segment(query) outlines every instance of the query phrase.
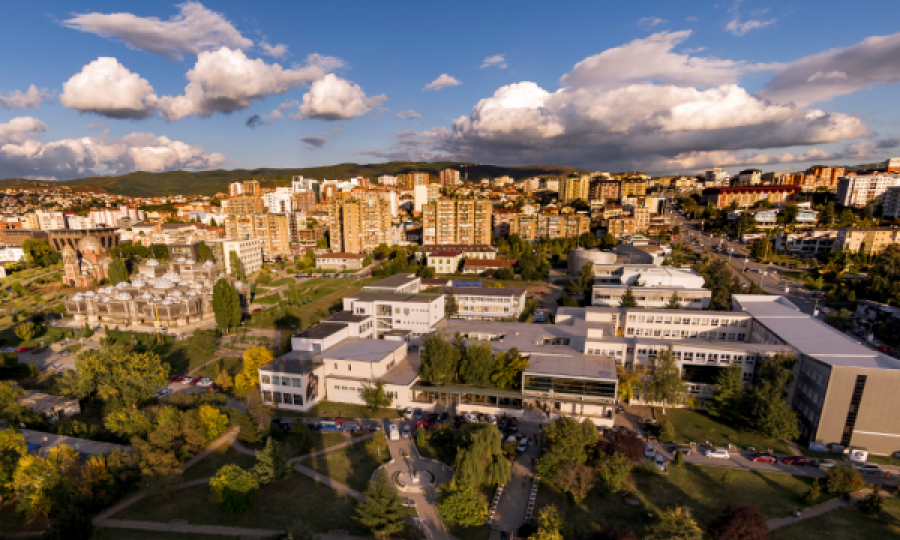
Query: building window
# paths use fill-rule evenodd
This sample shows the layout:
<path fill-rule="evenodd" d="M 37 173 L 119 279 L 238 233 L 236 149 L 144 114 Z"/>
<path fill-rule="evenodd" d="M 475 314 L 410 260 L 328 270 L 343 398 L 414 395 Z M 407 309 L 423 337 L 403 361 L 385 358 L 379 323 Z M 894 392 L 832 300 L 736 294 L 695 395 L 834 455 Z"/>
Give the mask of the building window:
<path fill-rule="evenodd" d="M 265 374 L 261 375 L 261 379 L 263 384 L 270 384 L 270 376 L 268 375 L 263 375 Z"/>
<path fill-rule="evenodd" d="M 280 384 L 280 378 L 277 376 L 273 376 L 272 379 L 272 384 L 276 385 Z"/>
<path fill-rule="evenodd" d="M 269 391 L 264 390 L 262 393 L 263 401 L 269 403 L 273 402 L 272 401 L 272 393 Z"/>

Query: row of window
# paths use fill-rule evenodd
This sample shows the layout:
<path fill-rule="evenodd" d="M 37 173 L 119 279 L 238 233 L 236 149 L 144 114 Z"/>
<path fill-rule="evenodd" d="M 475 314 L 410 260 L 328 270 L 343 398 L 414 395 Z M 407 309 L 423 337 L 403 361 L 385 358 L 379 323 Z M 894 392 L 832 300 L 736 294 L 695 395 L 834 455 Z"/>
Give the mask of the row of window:
<path fill-rule="evenodd" d="M 292 394 L 277 392 L 272 392 L 265 390 L 262 393 L 264 403 L 268 403 L 303 406 L 303 396 L 300 394 Z"/>
<path fill-rule="evenodd" d="M 269 384 L 286 386 L 301 387 L 303 386 L 302 378 L 293 378 L 281 376 L 272 376 L 265 374 L 261 374 L 261 382 L 264 384 Z"/>
<path fill-rule="evenodd" d="M 804 395 L 814 403 L 821 407 L 824 401 L 824 396 L 820 394 L 808 385 L 801 381 L 798 385 L 798 388 L 803 395 Z"/>
<path fill-rule="evenodd" d="M 823 388 L 827 387 L 826 386 L 826 377 L 819 372 L 811 368 L 808 363 L 803 363 L 803 365 L 800 372 L 805 374 L 813 381 Z"/>
<path fill-rule="evenodd" d="M 748 365 L 753 365 L 755 361 L 755 355 L 749 355 L 746 356 L 734 354 L 732 359 L 732 354 L 722 353 L 710 353 L 685 351 L 682 356 L 682 351 L 674 351 L 673 353 L 676 359 L 688 362 L 705 362 L 730 364 L 733 359 L 735 365 L 740 365 L 744 363 Z"/>
<path fill-rule="evenodd" d="M 679 324 L 697 326 L 733 326 L 748 327 L 749 319 L 726 319 L 703 317 L 685 317 L 666 315 L 642 315 L 628 314 L 628 322 L 644 323 L 669 324 Z"/>
<path fill-rule="evenodd" d="M 508 297 L 479 297 L 457 296 L 457 300 L 460 302 L 481 302 L 504 303 L 508 304 L 512 300 Z"/>
<path fill-rule="evenodd" d="M 608 349 L 610 350 L 604 349 L 588 349 L 586 354 L 593 354 L 613 356 L 622 356 L 622 351 L 620 350 Z"/>
<path fill-rule="evenodd" d="M 802 402 L 799 407 L 800 412 L 814 425 L 817 425 L 820 417 L 818 413 Z"/>
<path fill-rule="evenodd" d="M 689 338 L 696 338 L 712 340 L 733 341 L 745 341 L 746 333 L 730 333 L 711 331 L 698 332 L 686 330 L 668 329 L 634 328 L 628 328 L 625 334 L 631 336 L 658 337 Z"/>

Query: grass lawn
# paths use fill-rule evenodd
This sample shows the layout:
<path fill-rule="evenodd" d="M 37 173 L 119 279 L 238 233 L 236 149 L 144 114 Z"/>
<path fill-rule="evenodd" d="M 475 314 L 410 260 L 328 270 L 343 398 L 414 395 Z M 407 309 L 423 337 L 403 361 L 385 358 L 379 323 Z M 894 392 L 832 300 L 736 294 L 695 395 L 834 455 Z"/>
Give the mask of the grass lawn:
<path fill-rule="evenodd" d="M 219 374 L 216 362 L 215 362 L 204 367 L 194 374 L 195 376 L 212 378 L 214 380 Z M 235 356 L 233 357 L 222 357 L 223 364 L 223 368 L 227 371 L 231 372 L 232 368 L 239 370 L 242 365 L 242 357 Z"/>
<path fill-rule="evenodd" d="M 709 441 L 718 447 L 726 447 L 730 443 L 742 449 L 752 447 L 762 451 L 769 448 L 781 453 L 791 453 L 784 441 L 768 438 L 747 428 L 737 428 L 724 424 L 704 413 L 683 409 L 667 409 L 666 417 L 671 421 L 677 434 L 675 442 L 684 443 Z M 657 419 L 663 417 L 657 408 Z"/>
<path fill-rule="evenodd" d="M 288 445 L 288 457 L 294 457 L 329 448 L 340 444 L 346 441 L 342 433 L 338 432 L 323 432 L 310 430 L 308 440 L 301 439 L 299 435 L 289 432 L 282 435 L 278 440 L 284 445 Z M 255 450 L 260 450 L 265 446 L 265 442 L 252 444 L 244 443 L 245 447 Z"/>
<path fill-rule="evenodd" d="M 849 508 L 841 508 L 801 522 L 771 532 L 769 538 L 773 540 L 820 540 L 825 538 L 843 540 L 862 540 L 896 538 L 900 537 L 900 500 L 894 499 L 885 499 L 883 512 L 875 516 L 869 516 L 857 509 Z"/>
<path fill-rule="evenodd" d="M 360 290 L 365 285 L 373 281 L 373 278 L 348 279 L 316 278 L 298 283 L 298 293 L 304 304 L 288 307 L 285 314 L 270 313 L 268 309 L 258 313 L 245 323 L 245 327 L 292 329 L 296 326 L 300 330 L 304 330 L 315 324 L 325 316 L 342 309 L 342 299 L 349 294 Z M 256 301 L 262 303 L 266 298 L 261 298 Z"/>
<path fill-rule="evenodd" d="M 454 523 L 447 523 L 446 526 L 450 535 L 461 540 L 488 540 L 492 531 L 491 526 L 486 524 L 484 525 L 473 527 L 463 527 L 459 526 Z"/>
<path fill-rule="evenodd" d="M 296 283 L 296 279 L 287 277 L 283 278 L 268 283 L 268 286 L 272 288 L 290 284 L 291 283 Z"/>
<path fill-rule="evenodd" d="M 149 351 L 158 354 L 163 362 L 171 365 L 170 374 L 186 374 L 191 368 L 201 365 L 212 358 L 215 348 L 205 349 L 200 346 L 191 338 L 184 340 L 176 340 L 170 336 L 163 336 L 158 342 L 156 334 L 119 331 L 110 330 L 108 335 L 117 341 L 127 343 L 134 339 L 136 352 L 144 352 Z"/>
<path fill-rule="evenodd" d="M 345 448 L 303 460 L 301 464 L 361 492 L 365 491 L 376 468 L 389 459 L 389 452 L 382 452 L 381 459 L 371 457 L 366 451 L 365 442 L 359 442 Z"/>
<path fill-rule="evenodd" d="M 209 487 L 205 485 L 196 486 L 170 493 L 160 500 L 132 505 L 113 517 L 117 519 L 128 519 L 168 523 L 172 519 L 187 520 L 192 524 L 202 524 L 283 530 L 294 525 L 298 521 L 305 521 L 315 532 L 326 533 L 335 529 L 348 531 L 350 535 L 370 536 L 351 516 L 355 515 L 357 501 L 304 475 L 294 473 L 289 478 L 263 486 L 252 509 L 241 515 L 229 514 L 209 501 Z"/>
<path fill-rule="evenodd" d="M 236 464 L 243 468 L 247 469 L 256 464 L 256 457 L 240 453 L 227 445 L 222 445 L 205 458 L 186 470 L 183 476 L 185 481 L 214 476 L 221 467 L 227 464 Z"/>
<path fill-rule="evenodd" d="M 330 402 L 328 401 L 322 401 L 306 412 L 279 410 L 275 411 L 277 416 L 336 418 L 342 414 L 345 418 L 356 419 L 397 419 L 401 417 L 401 412 L 393 408 L 385 408 L 374 410 L 374 411 L 363 405 Z"/>
<path fill-rule="evenodd" d="M 646 525 L 653 522 L 648 513 L 657 515 L 663 510 L 676 506 L 690 507 L 696 520 L 705 527 L 730 504 L 756 505 L 767 519 L 786 517 L 795 509 L 803 507 L 802 498 L 812 484 L 813 479 L 782 474 L 730 469 L 733 483 L 725 487 L 720 481 L 725 468 L 687 465 L 683 467 L 670 467 L 668 476 L 636 472 L 627 482 L 625 489 L 633 493 L 642 504 L 637 506 L 628 505 L 620 495 L 611 495 L 605 498 L 598 490 L 594 490 L 579 504 L 573 503 L 567 495 L 543 482 L 539 488 L 535 515 L 545 505 L 556 505 L 572 529 L 582 536 L 589 536 L 608 523 L 633 530 L 641 536 Z"/>
<path fill-rule="evenodd" d="M 0 341 L 4 346 L 15 347 L 38 347 L 42 343 L 46 346 L 61 340 L 66 337 L 73 337 L 77 335 L 81 336 L 81 330 L 77 330 L 69 328 L 51 327 L 45 327 L 45 331 L 40 334 L 35 336 L 28 340 L 23 340 L 15 335 L 15 327 L 22 323 L 10 323 L 13 325 L 1 331 L 0 332 Z"/>
<path fill-rule="evenodd" d="M 272 294 L 266 296 L 254 298 L 253 302 L 260 304 L 277 304 L 281 299 L 280 294 Z"/>

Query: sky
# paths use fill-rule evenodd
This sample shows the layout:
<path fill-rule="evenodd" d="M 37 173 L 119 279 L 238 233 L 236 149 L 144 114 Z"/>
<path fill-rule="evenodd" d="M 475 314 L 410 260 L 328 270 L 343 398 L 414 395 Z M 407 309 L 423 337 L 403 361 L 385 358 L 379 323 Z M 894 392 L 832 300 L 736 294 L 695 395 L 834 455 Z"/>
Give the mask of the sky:
<path fill-rule="evenodd" d="M 181 169 L 290 168 L 397 160 L 445 160 L 504 165 L 567 165 L 593 170 L 639 170 L 653 174 L 693 173 L 717 166 L 733 171 L 750 166 L 766 170 L 799 170 L 816 163 L 846 164 L 869 163 L 900 155 L 900 27 L 900 1 L 865 1 L 851 3 L 823 0 L 684 2 L 343 2 L 138 2 L 97 0 L 21 2 L 4 6 L 4 29 L 0 39 L 0 178 L 68 179 L 92 175 Z"/>

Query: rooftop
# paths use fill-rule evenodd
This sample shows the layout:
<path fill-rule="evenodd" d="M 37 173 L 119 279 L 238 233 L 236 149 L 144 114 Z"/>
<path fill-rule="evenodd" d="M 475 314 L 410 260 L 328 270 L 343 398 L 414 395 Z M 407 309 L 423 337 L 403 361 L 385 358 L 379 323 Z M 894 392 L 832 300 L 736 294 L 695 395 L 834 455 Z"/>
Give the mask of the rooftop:
<path fill-rule="evenodd" d="M 332 324 L 317 325 L 295 335 L 294 337 L 312 339 L 323 339 L 335 334 L 346 328 L 346 325 L 342 324 L 337 321 L 332 321 Z"/>
<path fill-rule="evenodd" d="M 369 317 L 367 316 L 354 314 L 350 311 L 342 311 L 321 320 L 320 323 L 342 323 L 346 322 L 351 323 L 360 323 L 366 321 Z"/>
<path fill-rule="evenodd" d="M 297 374 L 299 375 L 310 373 L 320 366 L 321 362 L 313 362 L 314 353 L 310 351 L 292 351 L 260 367 L 261 371 Z"/>
<path fill-rule="evenodd" d="M 365 286 L 364 286 L 363 290 L 376 289 L 395 289 L 409 284 L 418 279 L 414 274 L 398 274 L 385 278 Z"/>
<path fill-rule="evenodd" d="M 617 380 L 615 360 L 610 356 L 587 355 L 574 353 L 567 355 L 546 355 L 539 353 L 532 353 L 529 359 L 529 365 L 523 372 L 527 374 L 543 374 L 556 376 L 586 378 L 599 378 L 613 380 Z"/>
<path fill-rule="evenodd" d="M 382 291 L 372 291 L 364 290 L 356 293 L 348 294 L 346 298 L 358 299 L 363 301 L 376 302 L 397 302 L 420 303 L 431 303 L 442 296 L 438 294 L 422 293 L 411 294 L 409 293 L 397 293 Z"/>
<path fill-rule="evenodd" d="M 337 252 L 335 253 L 331 253 L 319 255 L 315 255 L 315 259 L 328 259 L 332 258 L 351 259 L 363 259 L 366 257 L 364 255 L 356 253 Z"/>
<path fill-rule="evenodd" d="M 130 450 L 130 446 L 101 442 L 44 432 L 21 429 L 20 432 L 24 437 L 26 444 L 40 445 L 37 455 L 45 455 L 49 448 L 66 445 L 76 449 L 80 454 L 88 454 L 99 455 L 108 453 L 115 449 Z"/>
<path fill-rule="evenodd" d="M 379 362 L 389 355 L 401 348 L 405 349 L 407 345 L 405 341 L 364 339 L 356 338 L 348 338 L 317 355 L 322 359 L 333 360 L 348 360 L 366 362 Z"/>
<path fill-rule="evenodd" d="M 445 291 L 455 295 L 471 295 L 494 296 L 519 296 L 525 293 L 527 289 L 521 288 L 499 288 L 477 287 L 454 287 L 445 287 Z"/>

